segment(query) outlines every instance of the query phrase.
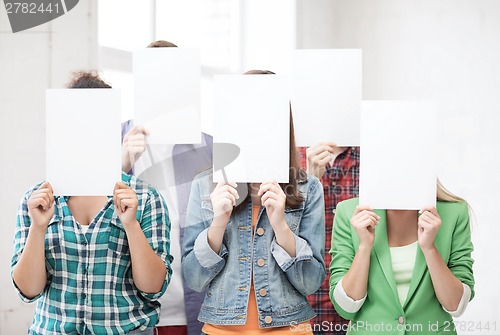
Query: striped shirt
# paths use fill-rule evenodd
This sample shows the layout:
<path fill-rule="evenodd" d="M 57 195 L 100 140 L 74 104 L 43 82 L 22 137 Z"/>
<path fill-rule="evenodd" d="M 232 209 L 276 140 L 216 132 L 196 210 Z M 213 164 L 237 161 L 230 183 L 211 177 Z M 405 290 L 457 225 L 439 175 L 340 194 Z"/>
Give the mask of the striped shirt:
<path fill-rule="evenodd" d="M 67 197 L 55 197 L 54 208 L 55 212 L 49 223 L 45 238 L 45 250 L 47 281 L 45 288 L 39 295 L 31 299 L 24 296 L 16 286 L 18 293 L 25 302 L 38 301 L 33 323 L 29 329 L 28 334 L 125 334 L 134 329 L 143 330 L 152 327 L 157 323 L 160 309 L 159 297 L 165 292 L 171 276 L 171 267 L 172 257 L 169 253 L 170 240 L 169 236 L 170 226 L 165 201 L 155 189 L 131 176 L 123 174 L 122 178 L 125 183 L 134 189 L 138 198 L 137 219 L 151 247 L 164 262 L 167 270 L 167 274 L 160 292 L 154 294 L 142 292 L 135 286 L 132 276 L 131 258 L 125 231 L 114 209 L 112 196 L 91 222 L 87 232 L 83 233 L 80 226 L 73 217 L 67 205 Z M 38 184 L 25 194 L 18 209 L 15 239 L 15 249 L 11 265 L 11 271 L 16 265 L 25 246 L 31 222 L 29 217 L 27 204 L 30 195 L 42 184 Z"/>

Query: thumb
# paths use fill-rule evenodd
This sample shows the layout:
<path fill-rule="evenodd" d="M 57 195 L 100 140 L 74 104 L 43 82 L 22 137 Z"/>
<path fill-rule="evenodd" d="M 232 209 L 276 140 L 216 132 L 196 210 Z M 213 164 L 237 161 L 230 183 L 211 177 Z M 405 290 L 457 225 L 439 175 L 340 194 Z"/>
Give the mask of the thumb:
<path fill-rule="evenodd" d="M 125 189 L 129 188 L 124 182 L 120 181 L 121 182 L 117 182 L 115 185 L 114 191 L 115 189 L 115 191 L 119 189 Z"/>

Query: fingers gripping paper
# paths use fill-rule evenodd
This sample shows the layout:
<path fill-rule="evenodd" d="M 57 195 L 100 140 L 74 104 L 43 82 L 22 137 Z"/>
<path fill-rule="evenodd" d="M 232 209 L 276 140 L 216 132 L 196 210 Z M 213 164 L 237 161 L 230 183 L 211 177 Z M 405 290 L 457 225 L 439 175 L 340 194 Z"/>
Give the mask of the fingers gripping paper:
<path fill-rule="evenodd" d="M 214 78 L 215 93 L 214 98 L 214 181 L 220 181 L 225 179 L 224 174 L 228 180 L 238 182 L 261 182 L 274 179 L 279 182 L 288 182 L 289 172 L 289 132 L 290 128 L 288 82 L 286 77 L 275 75 L 221 75 Z"/>
<path fill-rule="evenodd" d="M 360 204 L 368 205 L 376 209 L 420 209 L 427 205 L 435 206 L 436 201 L 437 157 L 437 147 L 436 106 L 429 102 L 401 101 L 363 101 L 361 105 L 361 146 L 360 169 Z"/>
<path fill-rule="evenodd" d="M 72 196 L 85 196 L 112 195 L 115 183 L 121 180 L 121 132 L 120 123 L 121 111 L 120 107 L 121 103 L 120 91 L 113 89 L 48 89 L 46 93 L 46 180 L 52 184 L 55 195 Z"/>

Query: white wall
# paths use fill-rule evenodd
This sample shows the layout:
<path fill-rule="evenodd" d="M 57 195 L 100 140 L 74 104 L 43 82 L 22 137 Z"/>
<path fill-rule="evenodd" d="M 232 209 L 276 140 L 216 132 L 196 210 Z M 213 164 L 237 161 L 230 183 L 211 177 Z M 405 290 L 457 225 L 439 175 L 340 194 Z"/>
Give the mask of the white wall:
<path fill-rule="evenodd" d="M 254 0 L 248 1 L 244 0 L 240 0 L 241 20 L 240 24 L 241 72 L 256 69 L 273 71 L 279 74 L 289 74 L 291 66 L 292 52 L 296 45 L 296 37 L 295 2 L 288 0 Z"/>
<path fill-rule="evenodd" d="M 0 237 L 0 335 L 24 334 L 32 320 L 35 304 L 26 305 L 18 298 L 12 286 L 10 278 L 10 259 L 12 255 L 16 211 L 19 199 L 29 187 L 43 180 L 45 173 L 45 114 L 45 88 L 61 88 L 70 78 L 70 72 L 80 69 L 96 68 L 97 60 L 96 12 L 94 0 L 82 0 L 74 9 L 54 21 L 32 29 L 14 34 L 11 31 L 5 9 L 0 7 L 0 184 L 2 188 L 0 195 L 0 222 L 2 226 Z"/>
<path fill-rule="evenodd" d="M 497 208 L 500 201 L 500 162 L 498 146 L 500 142 L 500 62 L 500 2 L 492 0 L 321 0 L 315 1 L 297 0 L 297 48 L 363 48 L 363 99 L 429 99 L 437 101 L 441 109 L 440 122 L 440 151 L 439 172 L 441 180 L 450 190 L 468 199 L 475 213 L 476 220 L 473 224 L 473 241 L 476 249 L 473 255 L 475 259 L 476 296 L 463 316 L 456 321 L 468 321 L 467 327 L 496 321 L 496 330 L 490 329 L 491 334 L 500 334 L 500 289 L 498 285 L 500 274 L 499 260 L 500 250 Z M 415 153 L 415 164 L 425 164 L 425 153 Z M 460 334 L 489 334 L 475 328 L 470 331 L 461 331 Z M 387 148 L 387 154 L 397 154 Z"/>

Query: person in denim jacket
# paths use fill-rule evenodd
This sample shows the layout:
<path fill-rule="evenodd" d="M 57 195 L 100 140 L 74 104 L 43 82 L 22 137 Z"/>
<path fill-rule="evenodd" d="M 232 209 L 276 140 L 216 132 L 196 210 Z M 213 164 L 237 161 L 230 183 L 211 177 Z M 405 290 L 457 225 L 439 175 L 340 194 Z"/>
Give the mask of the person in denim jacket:
<path fill-rule="evenodd" d="M 237 185 L 233 182 L 213 184 L 211 170 L 198 175 L 192 185 L 187 214 L 182 262 L 183 277 L 188 286 L 197 291 L 208 290 L 199 315 L 199 321 L 206 323 L 202 331 L 207 334 L 225 334 L 239 331 L 248 334 L 257 334 L 271 327 L 276 333 L 311 334 L 308 321 L 316 315 L 305 297 L 315 292 L 320 286 L 326 275 L 323 257 L 325 241 L 324 208 L 323 190 L 319 180 L 299 169 L 293 131 L 293 122 L 290 116 L 290 167 L 288 184 L 279 184 L 275 181 L 268 181 L 261 184 Z"/>

